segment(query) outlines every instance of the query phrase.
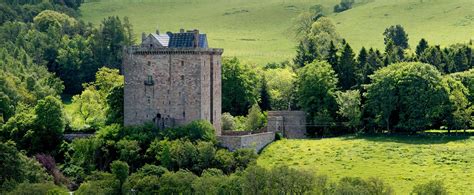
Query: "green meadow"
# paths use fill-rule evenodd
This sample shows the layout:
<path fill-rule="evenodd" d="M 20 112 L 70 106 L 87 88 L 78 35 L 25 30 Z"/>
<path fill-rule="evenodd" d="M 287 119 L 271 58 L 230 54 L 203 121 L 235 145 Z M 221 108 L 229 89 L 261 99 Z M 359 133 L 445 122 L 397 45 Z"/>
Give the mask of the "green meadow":
<path fill-rule="evenodd" d="M 181 28 L 190 29 L 196 28 L 208 34 L 210 46 L 225 48 L 224 56 L 236 56 L 245 61 L 259 64 L 289 60 L 294 56 L 296 43 L 291 28 L 294 18 L 300 13 L 307 10 L 312 5 L 320 4 L 324 6 L 328 15 L 333 21 L 342 37 L 346 38 L 356 51 L 363 46 L 383 49 L 383 32 L 386 27 L 396 24 L 402 24 L 409 34 L 410 42 L 413 49 L 422 37 L 427 39 L 432 44 L 448 45 L 453 43 L 466 42 L 474 38 L 474 2 L 470 0 L 357 0 L 354 8 L 338 14 L 332 13 L 332 8 L 340 0 L 89 0 L 81 6 L 82 19 L 98 25 L 104 17 L 116 15 L 121 17 L 128 16 L 139 39 L 141 32 L 154 32 L 158 26 L 162 31 L 177 31 Z"/>
<path fill-rule="evenodd" d="M 317 174 L 327 175 L 333 183 L 346 176 L 367 178 L 372 177 L 379 177 L 392 186 L 397 194 L 409 194 L 414 185 L 436 179 L 443 181 L 451 194 L 469 194 L 474 192 L 474 144 L 474 137 L 458 137 L 438 136 L 426 137 L 392 136 L 379 136 L 377 137 L 353 137 L 331 138 L 316 140 L 282 140 L 273 143 L 263 150 L 258 160 L 258 164 L 267 167 L 279 165 L 287 165 L 297 168 L 315 170 Z"/>

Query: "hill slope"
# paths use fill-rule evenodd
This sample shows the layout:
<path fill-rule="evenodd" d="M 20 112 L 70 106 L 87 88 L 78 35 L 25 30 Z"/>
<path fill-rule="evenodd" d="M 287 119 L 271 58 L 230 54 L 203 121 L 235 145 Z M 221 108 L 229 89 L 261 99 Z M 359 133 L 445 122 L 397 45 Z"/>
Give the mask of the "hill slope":
<path fill-rule="evenodd" d="M 474 170 L 472 166 L 474 159 L 474 137 L 456 140 L 455 138 L 441 137 L 430 139 L 403 137 L 373 137 L 362 139 L 347 138 L 333 138 L 318 140 L 284 140 L 273 143 L 264 150 L 258 159 L 258 164 L 268 167 L 282 164 L 300 168 L 316 170 L 317 173 L 327 175 L 334 182 L 345 176 L 366 178 L 371 177 L 379 177 L 392 186 L 397 194 L 409 194 L 415 184 L 424 183 L 430 180 L 438 179 L 444 182 L 450 193 L 455 194 L 468 194 L 474 192 Z"/>
<path fill-rule="evenodd" d="M 293 19 L 301 12 L 316 4 L 320 4 L 330 10 L 339 0 L 202 0 L 106 0 L 90 1 L 82 5 L 81 9 L 84 20 L 99 24 L 103 18 L 111 15 L 128 16 L 134 27 L 137 37 L 143 32 L 154 32 L 158 26 L 163 31 L 177 31 L 181 28 L 191 29 L 196 28 L 209 34 L 210 46 L 225 48 L 225 56 L 237 56 L 246 61 L 258 63 L 276 62 L 292 58 L 294 54 L 295 43 L 289 30 Z M 421 37 L 427 38 L 430 42 L 444 45 L 459 42 L 465 42 L 474 37 L 474 0 L 363 0 L 368 2 L 357 5 L 352 9 L 342 13 L 329 15 L 334 21 L 340 34 L 344 37 L 357 49 L 363 45 L 383 48 L 383 30 L 393 24 L 402 24 L 408 31 L 410 38 L 410 43 L 414 46 Z"/>

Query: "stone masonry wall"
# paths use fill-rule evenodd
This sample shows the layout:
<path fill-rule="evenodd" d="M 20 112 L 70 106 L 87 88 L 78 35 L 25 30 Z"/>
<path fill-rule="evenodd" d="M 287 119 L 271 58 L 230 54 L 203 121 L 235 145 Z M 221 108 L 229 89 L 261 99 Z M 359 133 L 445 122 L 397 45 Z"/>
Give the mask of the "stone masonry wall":
<path fill-rule="evenodd" d="M 268 111 L 267 119 L 268 121 L 267 126 L 269 131 L 279 132 L 283 134 L 284 137 L 292 139 L 297 139 L 306 138 L 306 116 L 305 112 L 301 111 Z"/>
<path fill-rule="evenodd" d="M 235 151 L 236 149 L 245 148 L 250 148 L 255 149 L 257 153 L 258 152 L 262 150 L 263 148 L 275 140 L 275 132 L 265 132 L 263 133 L 253 134 L 247 135 L 243 135 L 231 136 L 227 135 L 219 136 L 218 137 L 219 142 L 225 147 L 232 151 Z"/>
<path fill-rule="evenodd" d="M 222 50 L 216 49 L 204 49 L 200 48 L 188 49 L 152 48 L 134 48 L 130 47 L 124 52 L 123 73 L 125 78 L 124 97 L 124 124 L 128 126 L 152 122 L 156 124 L 166 124 L 165 127 L 184 124 L 195 120 L 202 119 L 207 120 L 212 122 L 217 131 L 216 134 L 220 136 L 221 90 L 221 78 L 220 74 L 221 70 L 221 58 Z"/>

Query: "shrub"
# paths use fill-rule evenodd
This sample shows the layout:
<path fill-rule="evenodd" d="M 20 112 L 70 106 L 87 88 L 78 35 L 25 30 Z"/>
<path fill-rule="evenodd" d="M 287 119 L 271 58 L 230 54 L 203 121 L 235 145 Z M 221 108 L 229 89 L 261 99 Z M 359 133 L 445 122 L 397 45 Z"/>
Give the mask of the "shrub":
<path fill-rule="evenodd" d="M 192 185 L 193 181 L 197 178 L 197 176 L 190 172 L 185 170 L 180 170 L 176 172 L 168 172 L 163 175 L 160 179 L 159 183 L 160 187 L 160 194 L 192 194 L 193 190 L 192 189 Z"/>
<path fill-rule="evenodd" d="M 254 104 L 250 109 L 248 114 L 247 117 L 246 124 L 245 122 L 246 130 L 252 131 L 257 130 L 261 128 L 265 125 L 265 117 L 260 108 L 258 105 L 259 104 Z"/>
<path fill-rule="evenodd" d="M 448 193 L 442 181 L 437 180 L 433 180 L 423 184 L 419 184 L 415 186 L 414 187 L 412 192 L 413 194 L 422 195 L 447 195 Z"/>
<path fill-rule="evenodd" d="M 224 131 L 236 130 L 235 128 L 236 126 L 234 118 L 230 113 L 223 113 L 221 117 L 222 129 Z"/>
<path fill-rule="evenodd" d="M 136 172 L 129 176 L 122 188 L 123 193 L 127 193 L 134 189 L 136 194 L 158 194 L 159 186 L 159 178 L 169 170 L 161 166 L 152 165 L 146 164 Z"/>
<path fill-rule="evenodd" d="M 231 152 L 226 149 L 221 149 L 216 152 L 215 158 L 217 166 L 227 174 L 230 174 L 235 168 L 235 160 L 232 152 Z"/>
<path fill-rule="evenodd" d="M 109 173 L 101 172 L 94 172 L 86 179 L 87 181 L 83 183 L 82 184 L 76 192 L 75 190 L 75 194 L 79 195 L 100 194 L 109 195 L 120 194 L 121 190 L 120 189 L 120 181 L 115 178 L 115 176 Z"/>
<path fill-rule="evenodd" d="M 203 141 L 210 141 L 214 143 L 218 142 L 217 141 L 215 135 L 215 130 L 211 123 L 207 121 L 203 120 L 197 120 L 192 122 L 184 127 L 186 134 L 185 136 L 188 138 L 192 141 L 202 140 Z"/>
<path fill-rule="evenodd" d="M 35 184 L 29 183 L 23 183 L 19 185 L 14 189 L 14 190 L 8 193 L 8 195 L 43 195 L 48 194 L 46 195 L 59 194 L 67 194 L 68 190 L 55 185 L 51 183 L 33 183 Z"/>
<path fill-rule="evenodd" d="M 370 178 L 366 180 L 356 177 L 343 177 L 336 186 L 334 184 L 330 190 L 331 194 L 341 195 L 348 194 L 368 194 L 387 195 L 394 194 L 393 189 L 388 185 L 384 183 L 381 179 L 375 178 Z"/>
<path fill-rule="evenodd" d="M 129 172 L 129 167 L 127 163 L 120 161 L 117 160 L 117 161 L 112 162 L 110 166 L 111 167 L 111 171 L 115 178 L 119 180 L 121 186 L 124 183 L 128 176 Z"/>
<path fill-rule="evenodd" d="M 245 169 L 250 163 L 255 162 L 258 156 L 255 151 L 256 150 L 251 149 L 247 149 L 243 148 L 245 149 L 239 149 L 237 150 L 233 153 L 235 161 L 236 161 L 236 167 L 239 168 Z"/>

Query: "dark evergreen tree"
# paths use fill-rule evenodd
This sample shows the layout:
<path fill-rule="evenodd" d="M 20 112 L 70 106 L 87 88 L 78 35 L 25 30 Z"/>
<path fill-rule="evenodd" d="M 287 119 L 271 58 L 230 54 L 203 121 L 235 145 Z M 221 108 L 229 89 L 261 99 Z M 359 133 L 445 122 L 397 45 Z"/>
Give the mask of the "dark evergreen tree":
<path fill-rule="evenodd" d="M 266 111 L 271 110 L 271 101 L 270 94 L 269 94 L 267 82 L 265 76 L 261 79 L 260 97 L 259 106 L 260 107 L 262 111 Z"/>
<path fill-rule="evenodd" d="M 372 48 L 370 48 L 368 53 L 367 60 L 367 65 L 365 71 L 366 71 L 366 75 L 365 75 L 363 84 L 368 84 L 370 81 L 368 76 L 372 75 L 375 71 L 376 70 L 384 66 L 384 65 L 380 51 L 376 50 L 375 52 Z"/>
<path fill-rule="evenodd" d="M 416 48 L 416 53 L 419 58 L 421 55 L 429 46 L 428 42 L 423 38 L 422 38 Z"/>
<path fill-rule="evenodd" d="M 441 50 L 439 46 L 430 47 L 423 52 L 420 59 L 421 62 L 430 64 L 436 67 L 437 67 L 438 70 L 444 72 L 445 70 L 445 68 L 443 62 L 443 55 Z"/>
<path fill-rule="evenodd" d="M 393 45 L 400 48 L 405 49 L 409 48 L 408 41 L 408 35 L 405 31 L 403 27 L 400 25 L 397 25 L 387 28 L 383 34 L 385 36 L 384 41 L 385 45 L 388 45 L 389 42 L 393 42 Z"/>
<path fill-rule="evenodd" d="M 363 84 L 367 76 L 367 70 L 368 56 L 367 49 L 366 51 L 365 47 L 362 47 L 357 57 L 357 68 L 358 85 L 359 85 Z"/>
<path fill-rule="evenodd" d="M 306 41 L 300 41 L 299 45 L 297 47 L 297 53 L 293 61 L 294 61 L 294 63 L 300 67 L 304 67 L 306 64 L 310 63 L 316 59 L 317 59 L 319 55 L 318 54 L 316 45 L 313 41 L 309 40 L 304 40 Z"/>
<path fill-rule="evenodd" d="M 345 90 L 351 89 L 353 87 L 357 84 L 356 67 L 355 55 L 352 49 L 348 43 L 346 43 L 341 53 L 341 55 L 339 59 L 339 64 L 337 69 L 335 69 L 336 73 L 338 76 L 339 80 L 339 84 L 342 89 Z"/>
<path fill-rule="evenodd" d="M 332 65 L 333 69 L 335 69 L 335 67 L 338 63 L 338 58 L 337 53 L 338 51 L 336 47 L 333 42 L 332 40 L 330 43 L 330 45 L 326 59 L 327 62 Z"/>

